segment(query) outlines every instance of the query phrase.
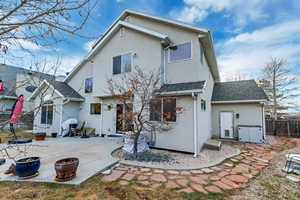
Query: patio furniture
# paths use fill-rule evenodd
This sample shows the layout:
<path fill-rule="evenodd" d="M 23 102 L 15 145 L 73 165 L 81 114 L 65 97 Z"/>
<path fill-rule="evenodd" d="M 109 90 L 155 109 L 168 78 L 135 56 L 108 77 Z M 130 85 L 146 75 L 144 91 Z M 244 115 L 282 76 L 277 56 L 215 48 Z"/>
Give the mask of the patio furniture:
<path fill-rule="evenodd" d="M 287 154 L 286 157 L 286 162 L 285 166 L 282 170 L 288 173 L 292 173 L 299 174 L 300 176 L 300 154 Z"/>
<path fill-rule="evenodd" d="M 84 127 L 86 122 L 85 121 L 81 121 L 75 126 L 77 127 L 70 127 L 70 136 L 84 135 Z"/>

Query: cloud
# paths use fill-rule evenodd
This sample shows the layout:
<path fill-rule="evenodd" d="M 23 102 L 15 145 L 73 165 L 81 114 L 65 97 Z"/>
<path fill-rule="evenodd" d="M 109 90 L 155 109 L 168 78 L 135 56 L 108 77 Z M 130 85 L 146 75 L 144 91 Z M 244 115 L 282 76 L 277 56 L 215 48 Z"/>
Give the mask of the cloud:
<path fill-rule="evenodd" d="M 91 41 L 85 43 L 84 45 L 84 49 L 88 52 L 92 49 L 92 47 L 95 42 L 95 40 L 91 40 Z"/>
<path fill-rule="evenodd" d="M 297 66 L 300 61 L 300 20 L 295 20 L 273 25 L 250 32 L 243 33 L 219 43 L 216 46 L 218 50 L 218 62 L 221 75 L 223 79 L 234 74 L 247 74 L 251 76 L 257 76 L 264 65 L 268 62 L 271 57 L 277 57 L 286 58 L 291 66 L 294 67 L 294 73 L 297 74 Z"/>
<path fill-rule="evenodd" d="M 266 0 L 253 0 L 249 1 L 241 0 L 184 0 L 185 5 L 182 10 L 178 11 L 172 11 L 171 14 L 173 17 L 181 21 L 192 23 L 201 21 L 206 18 L 209 14 L 213 13 L 217 13 L 224 12 L 224 17 L 233 17 L 235 23 L 237 27 L 242 27 L 246 25 L 248 21 L 252 21 L 260 19 L 260 20 L 267 17 L 263 10 Z"/>

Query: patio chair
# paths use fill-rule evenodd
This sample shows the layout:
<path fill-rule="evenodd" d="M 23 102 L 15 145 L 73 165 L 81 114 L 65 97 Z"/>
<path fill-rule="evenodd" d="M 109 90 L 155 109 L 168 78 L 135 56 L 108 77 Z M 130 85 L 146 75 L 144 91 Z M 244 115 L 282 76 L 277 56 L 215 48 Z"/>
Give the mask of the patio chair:
<path fill-rule="evenodd" d="M 300 174 L 300 154 L 287 154 L 286 157 L 286 163 L 284 169 L 283 167 L 283 171 L 287 172 L 288 173 L 293 172 L 297 174 Z"/>
<path fill-rule="evenodd" d="M 83 133 L 84 127 L 86 122 L 84 121 L 80 121 L 76 127 L 75 128 L 71 128 L 70 131 L 70 136 L 79 135 L 83 135 Z"/>

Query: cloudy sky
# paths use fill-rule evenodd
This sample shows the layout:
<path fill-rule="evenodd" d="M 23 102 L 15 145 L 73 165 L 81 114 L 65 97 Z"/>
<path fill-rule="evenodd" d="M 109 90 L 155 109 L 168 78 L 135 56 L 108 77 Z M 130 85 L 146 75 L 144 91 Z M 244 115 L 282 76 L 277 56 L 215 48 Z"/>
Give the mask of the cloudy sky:
<path fill-rule="evenodd" d="M 124 9 L 128 8 L 153 14 L 168 18 L 174 19 L 208 28 L 212 31 L 217 58 L 222 78 L 224 80 L 234 75 L 241 76 L 245 78 L 254 78 L 260 75 L 260 70 L 271 57 L 281 57 L 287 59 L 289 64 L 293 69 L 294 75 L 300 76 L 300 0 L 253 0 L 249 1 L 241 0 L 102 0 L 99 3 L 83 32 L 93 37 L 98 36 L 105 31 L 115 18 L 119 16 Z M 62 67 L 62 72 L 70 71 L 87 53 L 93 41 L 75 36 L 68 36 L 69 40 L 48 48 L 41 48 L 26 42 L 23 43 L 27 48 L 32 49 L 36 54 L 49 60 L 54 60 L 59 55 Z M 29 65 L 24 61 L 25 55 L 22 59 L 12 59 L 6 58 L 5 62 L 20 66 Z M 4 58 L 0 58 L 0 62 L 4 62 Z"/>

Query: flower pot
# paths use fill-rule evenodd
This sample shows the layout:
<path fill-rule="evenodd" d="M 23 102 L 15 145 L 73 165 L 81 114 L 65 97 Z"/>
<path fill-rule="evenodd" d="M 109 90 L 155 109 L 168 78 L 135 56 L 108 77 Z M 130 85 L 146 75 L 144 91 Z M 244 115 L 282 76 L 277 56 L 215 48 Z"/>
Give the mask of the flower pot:
<path fill-rule="evenodd" d="M 29 157 L 21 159 L 20 159 L 16 161 L 15 172 L 16 175 L 22 178 L 31 177 L 37 175 L 38 171 L 40 167 L 40 158 L 38 157 Z"/>
<path fill-rule="evenodd" d="M 35 135 L 35 139 L 36 141 L 40 141 L 45 140 L 46 134 L 47 133 L 36 133 Z"/>
<path fill-rule="evenodd" d="M 55 132 L 50 134 L 52 135 L 51 136 L 54 138 L 58 137 L 57 136 L 57 133 Z"/>
<path fill-rule="evenodd" d="M 55 164 L 56 176 L 55 180 L 61 182 L 63 182 L 71 180 L 76 176 L 76 172 L 79 164 L 79 159 L 77 158 L 64 158 L 66 159 L 57 160 Z"/>

